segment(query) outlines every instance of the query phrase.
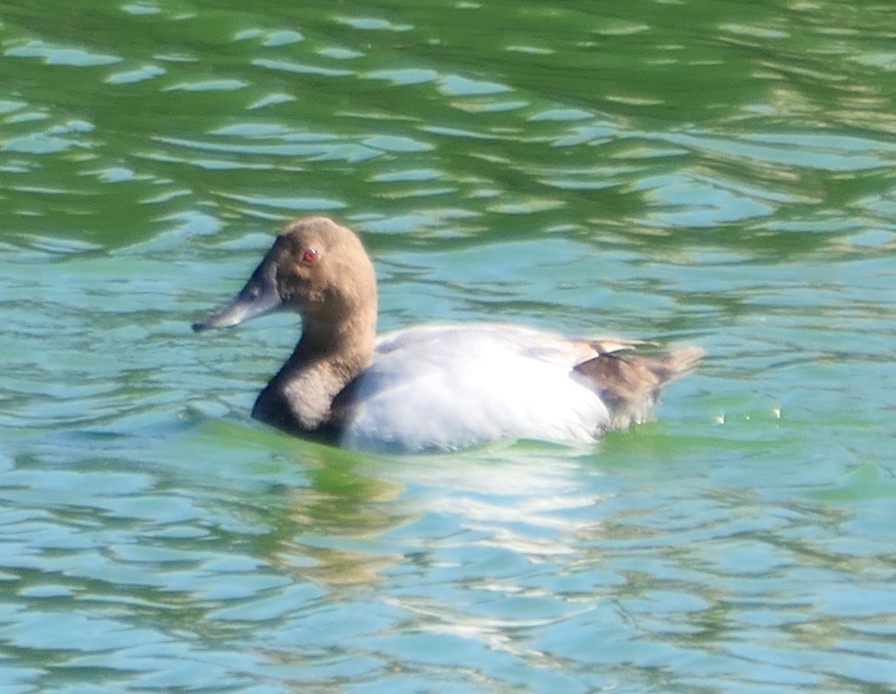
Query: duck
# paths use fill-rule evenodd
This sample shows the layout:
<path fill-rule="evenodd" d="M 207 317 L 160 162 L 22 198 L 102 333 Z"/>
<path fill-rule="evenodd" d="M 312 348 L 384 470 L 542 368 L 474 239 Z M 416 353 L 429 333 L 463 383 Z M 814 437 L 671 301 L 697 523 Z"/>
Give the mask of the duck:
<path fill-rule="evenodd" d="M 649 355 L 633 353 L 649 342 L 616 338 L 576 338 L 520 324 L 497 322 L 434 323 L 401 328 L 377 335 L 377 281 L 373 262 L 356 232 L 322 215 L 295 219 L 282 230 L 234 300 L 191 326 L 197 332 L 233 326 L 276 310 L 293 310 L 301 317 L 301 336 L 291 355 L 256 398 L 251 417 L 293 435 L 357 450 L 409 453 L 450 452 L 500 440 L 531 440 L 570 445 L 595 442 L 603 433 L 646 421 L 663 387 L 695 368 L 704 356 L 702 348 L 689 346 Z"/>

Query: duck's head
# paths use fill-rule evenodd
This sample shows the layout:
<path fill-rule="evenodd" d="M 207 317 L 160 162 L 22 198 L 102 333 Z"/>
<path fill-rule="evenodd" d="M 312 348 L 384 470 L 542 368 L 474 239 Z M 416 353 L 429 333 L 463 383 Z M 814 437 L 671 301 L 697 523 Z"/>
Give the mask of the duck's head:
<path fill-rule="evenodd" d="M 280 234 L 246 284 L 229 305 L 192 325 L 195 331 L 236 325 L 251 318 L 282 308 L 293 309 L 302 316 L 304 334 L 319 333 L 321 337 L 346 329 L 372 331 L 376 315 L 376 280 L 373 266 L 358 236 L 351 230 L 325 217 L 308 217 L 291 222 Z"/>

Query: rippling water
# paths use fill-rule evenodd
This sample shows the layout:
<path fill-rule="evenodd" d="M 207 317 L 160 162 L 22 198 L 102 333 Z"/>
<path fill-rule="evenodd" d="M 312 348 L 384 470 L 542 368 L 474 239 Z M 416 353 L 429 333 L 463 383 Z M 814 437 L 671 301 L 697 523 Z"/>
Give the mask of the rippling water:
<path fill-rule="evenodd" d="M 4 253 L 0 398 L 0 687 L 5 691 L 353 691 L 885 692 L 896 688 L 896 481 L 894 477 L 896 214 L 896 33 L 889 4 L 868 2 L 513 3 L 335 3 L 312 10 L 277 2 L 73 1 L 49 10 L 21 0 L 6 0 L 0 14 L 0 244 Z M 576 331 L 702 344 L 711 355 L 704 369 L 670 388 L 654 422 L 580 451 L 537 445 L 499 445 L 451 456 L 384 458 L 324 448 L 271 432 L 247 416 L 255 394 L 297 338 L 295 320 L 286 314 L 213 336 L 194 336 L 188 323 L 235 292 L 284 220 L 309 212 L 331 213 L 360 230 L 377 261 L 384 329 L 432 319 L 506 319 Z"/>

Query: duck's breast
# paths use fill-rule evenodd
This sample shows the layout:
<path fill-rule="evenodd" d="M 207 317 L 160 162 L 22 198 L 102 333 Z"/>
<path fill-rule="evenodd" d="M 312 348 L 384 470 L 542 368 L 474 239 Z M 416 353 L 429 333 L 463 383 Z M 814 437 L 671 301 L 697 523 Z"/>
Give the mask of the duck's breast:
<path fill-rule="evenodd" d="M 501 438 L 521 438 L 563 442 L 588 442 L 609 419 L 607 409 L 594 392 L 571 378 L 571 370 L 582 356 L 575 344 L 555 335 L 517 326 L 477 324 L 464 326 L 425 326 L 385 334 L 378 342 L 374 362 L 356 381 L 342 442 L 352 448 L 408 451 L 451 450 Z"/>

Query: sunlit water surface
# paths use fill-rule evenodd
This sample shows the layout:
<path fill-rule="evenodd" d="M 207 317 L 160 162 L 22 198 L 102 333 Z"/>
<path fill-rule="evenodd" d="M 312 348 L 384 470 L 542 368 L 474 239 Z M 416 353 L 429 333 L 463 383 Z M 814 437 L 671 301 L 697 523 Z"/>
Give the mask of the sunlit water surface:
<path fill-rule="evenodd" d="M 0 277 L 0 691 L 78 692 L 160 691 L 541 692 L 885 692 L 896 688 L 896 481 L 894 477 L 896 227 L 896 36 L 890 4 L 866 2 L 427 3 L 320 4 L 78 0 L 49 9 L 24 0 L 6 0 L 0 12 L 0 239 L 5 265 Z M 423 458 L 386 458 L 318 447 L 269 430 L 247 416 L 256 392 L 285 357 L 297 335 L 296 319 L 285 314 L 217 334 L 194 336 L 188 324 L 236 291 L 285 219 L 311 212 L 329 213 L 359 229 L 375 258 L 381 282 L 381 328 L 435 319 L 514 320 L 568 331 L 700 344 L 711 354 L 703 369 L 670 388 L 653 422 L 580 451 L 526 443 Z"/>

